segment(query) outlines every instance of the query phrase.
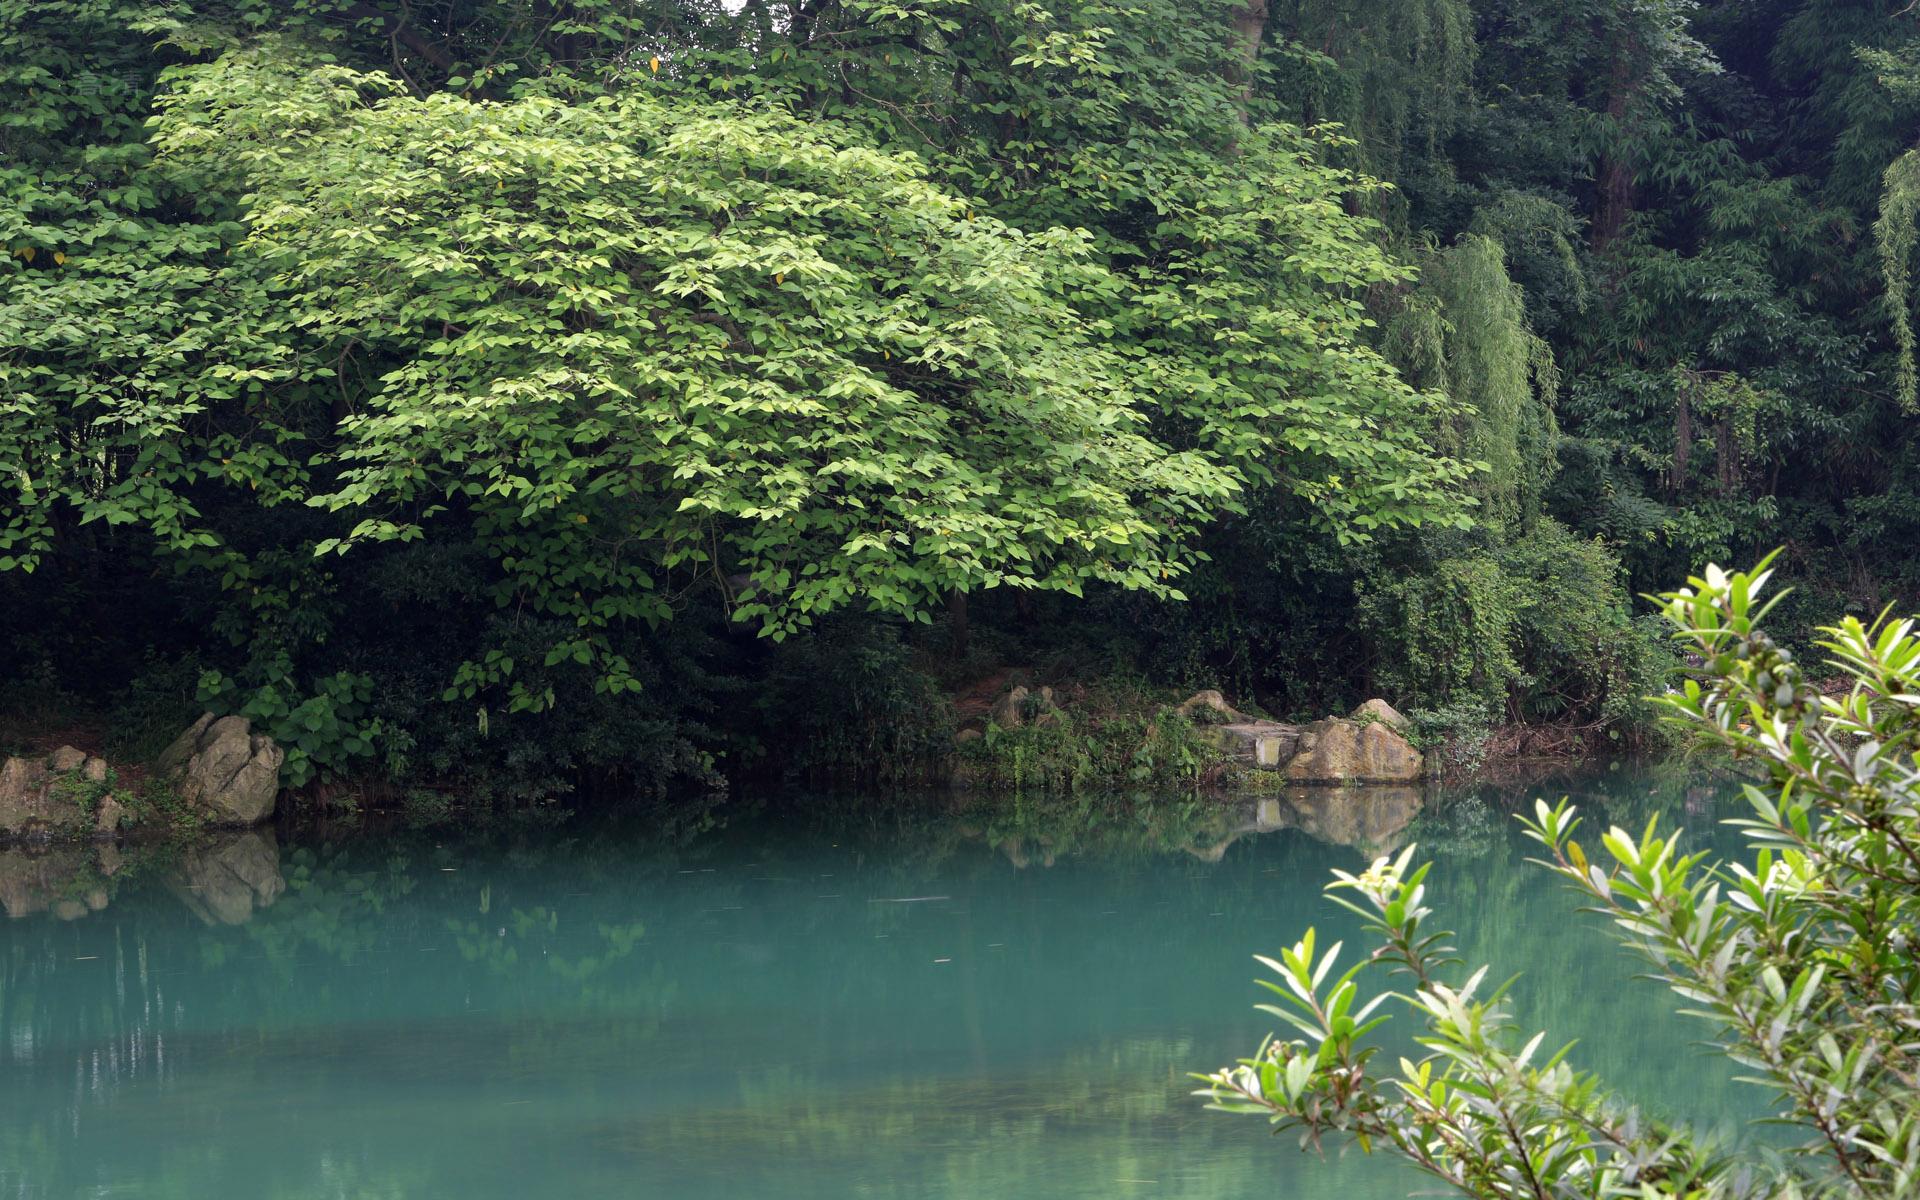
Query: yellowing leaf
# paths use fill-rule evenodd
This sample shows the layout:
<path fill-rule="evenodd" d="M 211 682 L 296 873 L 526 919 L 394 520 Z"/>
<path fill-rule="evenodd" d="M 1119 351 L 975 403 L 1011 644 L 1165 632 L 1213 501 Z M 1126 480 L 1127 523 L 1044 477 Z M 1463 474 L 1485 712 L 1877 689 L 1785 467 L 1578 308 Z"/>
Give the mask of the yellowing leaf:
<path fill-rule="evenodd" d="M 63 265 L 67 260 L 67 255 L 63 252 L 55 252 L 53 258 L 56 265 Z"/>
<path fill-rule="evenodd" d="M 656 56 L 650 58 L 649 63 L 650 72 L 657 73 L 660 67 L 660 59 Z"/>

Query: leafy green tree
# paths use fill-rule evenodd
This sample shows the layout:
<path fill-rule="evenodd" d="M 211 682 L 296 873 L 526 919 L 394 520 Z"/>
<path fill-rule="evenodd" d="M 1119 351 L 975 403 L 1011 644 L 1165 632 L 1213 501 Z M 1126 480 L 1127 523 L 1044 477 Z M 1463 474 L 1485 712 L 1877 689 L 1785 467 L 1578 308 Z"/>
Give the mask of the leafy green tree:
<path fill-rule="evenodd" d="M 1447 492 L 1464 471 L 1395 436 L 1395 404 L 1413 413 L 1428 402 L 1338 331 L 1359 321 L 1334 290 L 1325 302 L 1335 341 L 1302 330 L 1292 359 L 1282 329 L 1227 329 L 1186 276 L 1131 299 L 1172 331 L 1197 325 L 1209 355 L 1177 331 L 1125 353 L 1073 305 L 1074 296 L 1126 291 L 1068 231 L 1019 232 L 938 190 L 909 162 L 829 139 L 774 108 L 629 95 L 573 105 L 543 96 L 487 105 L 448 95 L 412 99 L 392 79 L 287 59 L 271 48 L 178 73 L 157 131 L 164 162 L 247 195 L 245 260 L 277 271 L 275 301 L 323 360 L 378 382 L 338 425 L 337 480 L 317 501 L 355 523 L 316 549 L 343 552 L 359 541 L 408 541 L 446 524 L 490 547 L 500 568 L 494 602 L 573 622 L 580 632 L 546 656 L 602 659 L 609 625 L 668 618 L 673 573 L 738 588 L 732 611 L 780 636 L 841 605 L 920 616 L 950 592 L 1005 586 L 1077 591 L 1093 579 L 1170 596 L 1195 551 L 1181 532 L 1238 500 L 1249 478 L 1285 476 L 1343 532 L 1455 516 Z M 1224 217 L 1278 237 L 1323 285 L 1359 287 L 1338 209 L 1263 200 L 1247 187 Z M 516 664 L 497 654 L 463 672 L 465 694 L 510 677 Z M 1204 368 L 1245 372 L 1247 385 L 1221 396 Z M 1155 439 L 1155 406 L 1187 435 L 1176 446 Z M 603 686 L 631 685 L 624 661 L 606 657 Z M 1335 419 L 1356 401 L 1379 406 L 1350 425 Z M 1311 184 L 1319 169 L 1297 148 L 1298 172 Z M 551 702 L 520 689 L 515 708 Z M 1191 271 L 1220 270 L 1197 253 Z"/>
<path fill-rule="evenodd" d="M 1920 873 L 1920 778 L 1915 771 L 1920 685 L 1920 637 L 1912 620 L 1840 623 L 1822 644 L 1853 686 L 1842 696 L 1826 696 L 1760 625 L 1775 601 L 1760 600 L 1771 573 L 1765 563 L 1753 573 L 1708 572 L 1664 598 L 1663 617 L 1708 667 L 1666 704 L 1695 733 L 1768 774 L 1768 786 L 1747 786 L 1752 857 L 1716 863 L 1650 827 L 1638 838 L 1615 826 L 1600 838 L 1610 862 L 1588 859 L 1572 808 L 1539 803 L 1526 829 L 1546 850 L 1546 865 L 1623 931 L 1624 940 L 1715 1034 L 1718 1045 L 1776 1100 L 1778 1120 L 1806 1136 L 1767 1166 L 1755 1148 L 1736 1155 L 1632 1109 L 1570 1063 L 1569 1048 L 1543 1055 L 1546 1032 L 1527 1034 L 1505 986 L 1489 987 L 1487 966 L 1460 976 L 1410 850 L 1334 884 L 1380 944 L 1371 957 L 1336 977 L 1340 948 L 1319 949 L 1311 931 L 1269 966 L 1282 1006 L 1263 1006 L 1293 1029 L 1239 1064 L 1205 1078 L 1213 1106 L 1300 1130 L 1303 1143 L 1338 1134 L 1393 1151 L 1468 1196 L 1907 1196 L 1920 1180 L 1920 1108 L 1910 1045 L 1920 971 L 1911 950 Z M 1383 1070 L 1371 1037 L 1397 1006 L 1420 1022 L 1419 1053 Z M 1359 978 L 1371 963 L 1409 977 L 1413 993 L 1363 995 Z"/>
<path fill-rule="evenodd" d="M 204 518 L 222 492 L 267 505 L 302 495 L 304 472 L 298 429 L 285 412 L 306 398 L 298 388 L 281 387 L 270 400 L 263 385 L 289 378 L 283 323 L 270 315 L 264 275 L 231 268 L 224 259 L 245 232 L 195 182 L 153 170 L 144 128 L 146 100 L 160 64 L 128 30 L 159 38 L 175 23 L 173 6 L 78 0 L 54 4 L 9 4 L 0 10 L 0 44 L 8 47 L 0 137 L 0 245 L 6 248 L 0 310 L 0 487 L 10 499 L 0 517 L 0 570 L 34 571 L 62 538 L 76 569 L 120 526 L 139 525 L 157 545 L 190 559 L 246 573 Z"/>
<path fill-rule="evenodd" d="M 550 723 L 553 772 L 577 737 L 611 764 L 618 728 L 653 727 L 684 763 L 722 691 L 749 687 L 772 659 L 729 629 L 793 635 L 832 610 L 864 612 L 879 642 L 928 619 L 1068 644 L 1138 645 L 1124 668 L 1233 688 L 1274 710 L 1325 711 L 1386 687 L 1408 708 L 1483 708 L 1503 720 L 1611 729 L 1647 661 L 1625 598 L 1700 561 L 1756 554 L 1757 528 L 1787 544 L 1806 625 L 1920 581 L 1920 558 L 1881 552 L 1920 536 L 1920 442 L 1908 417 L 1917 17 L 1896 0 L 1091 0 L 803 0 L 459 0 L 0 0 L 0 593 L 7 671 L 95 695 L 155 651 L 167 679 L 208 674 L 207 702 L 334 729 L 315 761 L 364 764 L 376 721 L 388 763 L 459 761 L 505 711 L 583 707 Z M 1543 649 L 1537 604 L 1436 621 L 1463 597 L 1515 597 L 1569 544 L 1566 573 L 1596 584 L 1561 632 L 1627 649 L 1601 669 Z M 338 723 L 322 712 L 341 678 L 369 679 L 373 709 Z M 465 600 L 421 614 L 425 582 Z"/>

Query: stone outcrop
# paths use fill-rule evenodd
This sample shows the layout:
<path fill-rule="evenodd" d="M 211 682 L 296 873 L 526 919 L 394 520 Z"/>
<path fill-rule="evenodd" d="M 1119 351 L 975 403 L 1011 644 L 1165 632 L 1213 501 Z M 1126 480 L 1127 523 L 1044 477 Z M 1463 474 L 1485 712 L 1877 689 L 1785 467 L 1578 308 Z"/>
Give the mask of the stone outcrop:
<path fill-rule="evenodd" d="M 109 775 L 106 762 L 70 746 L 64 746 L 43 757 L 9 757 L 0 763 L 0 838 L 34 840 L 57 839 L 82 839 L 95 836 L 112 837 L 117 831 L 121 811 L 116 803 L 110 821 L 104 820 L 107 804 L 113 801 L 107 787 Z"/>
<path fill-rule="evenodd" d="M 1025 720 L 1024 708 L 1030 694 L 1029 689 L 1023 686 L 1013 686 L 996 700 L 989 712 L 989 722 L 1003 729 L 1016 729 L 1021 727 Z"/>
<path fill-rule="evenodd" d="M 1220 691 L 1213 689 L 1206 689 L 1196 693 L 1178 706 L 1176 711 L 1182 716 L 1191 717 L 1204 712 L 1211 712 L 1226 718 L 1230 721 L 1246 721 L 1244 717 L 1228 703 Z"/>
<path fill-rule="evenodd" d="M 232 716 L 216 719 L 208 712 L 164 751 L 155 765 L 159 772 L 172 781 L 182 801 L 205 812 L 213 824 L 229 826 L 256 826 L 272 817 L 280 787 L 280 770 L 286 753 L 267 735 L 252 733 L 247 718 Z"/>
<path fill-rule="evenodd" d="M 1172 709 L 1191 723 L 1191 736 L 1254 769 L 1279 773 L 1289 782 L 1305 784 L 1406 784 L 1425 778 L 1424 758 L 1406 737 L 1410 725 L 1402 715 L 1383 699 L 1368 700 L 1347 717 L 1331 717 L 1305 726 L 1261 719 L 1239 712 L 1218 689 L 1198 691 Z M 1030 726 L 1044 726 L 1070 719 L 1057 702 L 1052 688 L 1013 684 L 998 693 L 989 707 L 981 694 L 969 722 L 954 734 L 956 748 L 976 742 L 992 729 L 1015 730 Z M 968 784 L 968 773 L 963 765 L 956 767 L 950 781 L 957 787 Z"/>
<path fill-rule="evenodd" d="M 1350 714 L 1351 719 L 1362 722 L 1376 722 L 1384 724 L 1396 732 L 1404 733 L 1409 727 L 1408 720 L 1383 699 L 1375 698 L 1363 703 Z"/>
<path fill-rule="evenodd" d="M 1010 688 L 997 699 L 988 715 L 989 722 L 1003 729 L 1019 729 L 1029 722 L 1029 713 L 1033 714 L 1031 723 L 1038 725 L 1050 724 L 1057 719 L 1058 706 L 1052 686 L 1043 686 L 1037 689 L 1017 685 Z"/>
<path fill-rule="evenodd" d="M 1201 728 L 1199 735 L 1232 757 L 1240 758 L 1261 769 L 1278 770 L 1297 753 L 1301 727 L 1281 723 L 1243 719 L 1232 723 Z"/>
<path fill-rule="evenodd" d="M 1284 773 L 1289 780 L 1303 783 L 1402 782 L 1420 779 L 1425 768 L 1421 754 L 1400 734 L 1382 722 L 1363 722 L 1348 718 L 1331 718 L 1310 724 L 1300 735 L 1296 754 L 1285 764 Z"/>
<path fill-rule="evenodd" d="M 0 766 L 0 828 L 13 835 L 23 835 L 37 823 L 45 824 L 51 772 L 45 760 L 9 757 Z"/>
<path fill-rule="evenodd" d="M 1350 717 L 1325 719 L 1305 726 L 1245 719 L 1203 728 L 1203 735 L 1229 754 L 1257 768 L 1281 772 L 1289 781 L 1306 784 L 1409 783 L 1424 777 L 1424 756 L 1405 738 L 1406 720 L 1385 701 L 1376 699 L 1361 705 Z"/>

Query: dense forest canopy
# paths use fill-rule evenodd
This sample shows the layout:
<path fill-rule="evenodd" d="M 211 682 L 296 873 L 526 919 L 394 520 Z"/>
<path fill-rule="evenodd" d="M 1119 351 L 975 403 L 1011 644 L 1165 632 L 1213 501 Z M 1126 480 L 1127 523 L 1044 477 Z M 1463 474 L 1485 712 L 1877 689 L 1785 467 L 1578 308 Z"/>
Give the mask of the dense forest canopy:
<path fill-rule="evenodd" d="M 368 773 L 532 796 L 583 784 L 633 787 L 795 761 L 783 739 L 834 746 L 833 771 L 886 775 L 939 746 L 925 713 L 970 672 L 1018 660 L 1228 691 L 1283 715 L 1386 692 L 1434 729 L 1534 725 L 1631 740 L 1666 662 L 1631 599 L 1698 564 L 1784 543 L 1799 625 L 1912 594 L 1917 533 L 1910 275 L 1920 203 L 1920 14 L 1880 0 L 1114 0 L 1046 5 L 1018 0 L 444 0 L 0 0 L 0 658 L 15 707 L 105 712 L 127 729 L 199 704 L 246 713 L 295 745 L 294 781 Z"/>

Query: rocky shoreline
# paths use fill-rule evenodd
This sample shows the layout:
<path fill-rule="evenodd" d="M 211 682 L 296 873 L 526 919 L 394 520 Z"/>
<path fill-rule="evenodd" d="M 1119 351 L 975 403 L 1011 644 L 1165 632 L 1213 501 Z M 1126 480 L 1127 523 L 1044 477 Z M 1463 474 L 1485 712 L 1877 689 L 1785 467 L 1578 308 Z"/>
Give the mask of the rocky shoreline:
<path fill-rule="evenodd" d="M 1230 767 L 1229 777 L 1258 780 L 1269 772 L 1274 779 L 1260 782 L 1259 791 L 1274 783 L 1305 785 L 1406 785 L 1427 778 L 1429 763 L 1409 738 L 1410 722 L 1384 699 L 1370 699 L 1345 716 L 1331 716 L 1303 724 L 1275 721 L 1240 712 L 1216 689 L 1196 693 L 1179 704 L 1162 706 L 1144 725 L 1144 741 L 1171 724 Z M 958 757 L 952 781 L 957 787 L 971 784 L 965 761 L 969 749 L 997 737 L 1050 731 L 1057 735 L 1098 726 L 1113 715 L 1074 701 L 1067 691 L 1015 683 L 1001 691 L 981 715 L 963 724 L 953 738 Z"/>
<path fill-rule="evenodd" d="M 242 717 L 205 713 L 165 749 L 150 767 L 125 771 L 68 744 L 41 755 L 12 756 L 0 761 L 0 843 L 116 842 L 125 837 L 163 836 L 180 829 L 245 829 L 262 825 L 276 815 L 286 752 Z M 1149 739 L 1158 727 L 1176 729 L 1193 756 L 1213 764 L 1214 780 L 1227 793 L 1291 786 L 1409 785 L 1425 779 L 1429 763 L 1407 737 L 1407 720 L 1385 700 L 1371 699 L 1350 713 L 1296 725 L 1249 715 L 1234 708 L 1218 690 L 1208 690 L 1157 709 L 1160 716 L 1135 718 Z M 980 716 L 956 732 L 949 784 L 968 788 L 970 743 L 1014 731 L 1046 731 L 1058 739 L 1083 736 L 1074 721 L 1103 719 L 1097 706 L 1090 711 L 1071 694 L 1017 684 L 1004 688 Z M 1131 753 L 1124 742 L 1108 753 Z"/>
<path fill-rule="evenodd" d="M 116 841 L 127 835 L 162 832 L 183 826 L 198 828 L 251 828 L 270 820 L 276 809 L 285 754 L 271 739 L 253 732 L 246 718 L 205 714 L 166 748 L 140 788 L 125 785 L 121 774 L 101 758 L 64 745 L 45 755 L 7 757 L 0 765 L 0 842 Z"/>

